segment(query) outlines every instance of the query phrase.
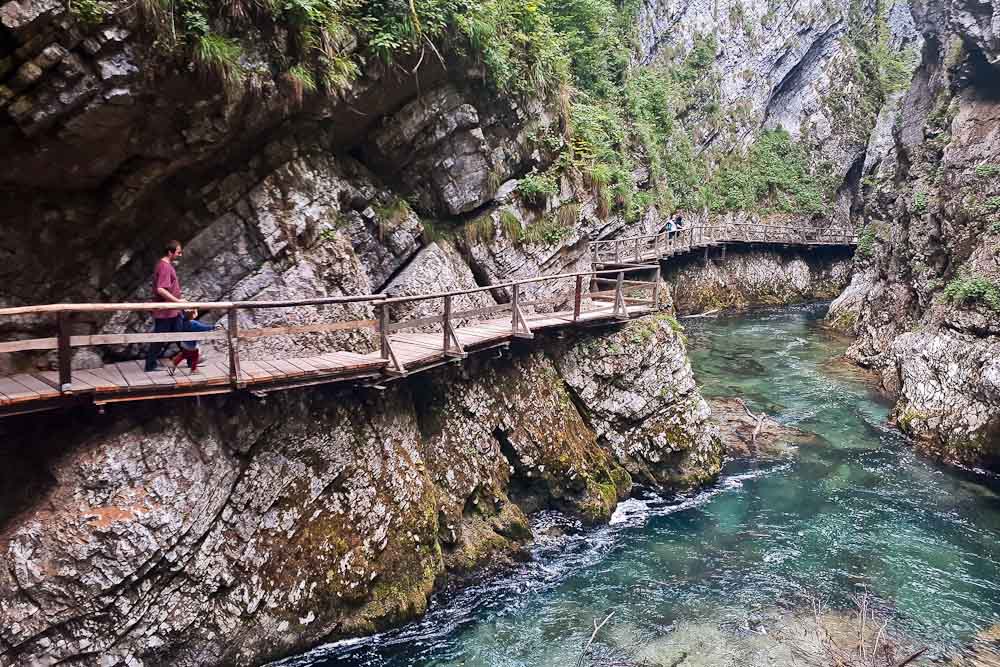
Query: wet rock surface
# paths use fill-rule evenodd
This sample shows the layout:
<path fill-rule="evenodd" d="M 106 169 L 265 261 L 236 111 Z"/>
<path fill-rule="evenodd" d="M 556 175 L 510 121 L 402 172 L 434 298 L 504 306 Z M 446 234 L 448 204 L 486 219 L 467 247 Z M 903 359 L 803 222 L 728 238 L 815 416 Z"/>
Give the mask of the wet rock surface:
<path fill-rule="evenodd" d="M 713 422 L 718 425 L 721 439 L 727 455 L 734 457 L 783 458 L 793 455 L 798 445 L 815 441 L 815 436 L 793 427 L 782 425 L 764 413 L 751 414 L 743 400 L 736 398 L 712 398 L 707 400 L 711 409 Z"/>
<path fill-rule="evenodd" d="M 758 305 L 775 305 L 829 299 L 838 294 L 850 280 L 850 250 L 761 250 L 727 246 L 724 259 L 720 248 L 710 249 L 707 262 L 703 253 L 696 253 L 672 259 L 667 263 L 664 277 L 673 287 L 674 302 L 678 312 L 683 315 L 723 309 L 738 309 Z"/>
<path fill-rule="evenodd" d="M 609 336 L 586 340 L 571 346 L 557 356 L 557 365 L 583 414 L 595 432 L 636 481 L 656 487 L 691 488 L 714 476 L 720 470 L 722 450 L 717 429 L 710 421 L 710 408 L 698 391 L 678 326 L 670 315 L 661 315 L 638 321 Z"/>

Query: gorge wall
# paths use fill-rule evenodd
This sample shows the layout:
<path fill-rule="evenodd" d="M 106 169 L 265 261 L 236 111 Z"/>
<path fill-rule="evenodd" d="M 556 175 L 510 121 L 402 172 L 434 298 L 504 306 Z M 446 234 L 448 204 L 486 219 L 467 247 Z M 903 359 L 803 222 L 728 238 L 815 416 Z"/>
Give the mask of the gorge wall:
<path fill-rule="evenodd" d="M 1000 227 L 998 200 L 1000 181 L 1000 59 L 995 32 L 1000 4 L 954 0 L 945 3 L 913 2 L 912 14 L 924 38 L 920 64 L 909 89 L 884 111 L 866 163 L 862 241 L 851 287 L 834 304 L 831 317 L 858 333 L 849 355 L 861 364 L 881 371 L 883 386 L 898 398 L 894 413 L 897 424 L 930 453 L 951 461 L 996 467 L 1000 461 Z"/>
<path fill-rule="evenodd" d="M 149 269 L 172 236 L 186 245 L 179 271 L 186 298 L 212 300 L 286 298 L 382 292 L 401 295 L 496 284 L 508 279 L 590 268 L 588 241 L 657 230 L 673 210 L 746 215 L 751 224 L 774 219 L 818 226 L 849 224 L 879 98 L 861 69 L 865 53 L 851 26 L 888 15 L 894 49 L 916 39 L 907 13 L 871 1 L 737 2 L 647 2 L 630 14 L 616 4 L 602 26 L 627 15 L 639 50 L 601 52 L 610 65 L 586 69 L 588 40 L 601 48 L 616 41 L 584 31 L 583 47 L 552 15 L 537 41 L 536 59 L 504 80 L 487 45 L 504 41 L 501 21 L 492 40 L 451 41 L 432 30 L 441 17 L 420 14 L 419 40 L 386 59 L 372 23 L 409 20 L 409 9 L 323 23 L 306 58 L 294 3 L 280 17 L 224 10 L 164 17 L 141 3 L 10 0 L 0 8 L 0 247 L 0 304 L 145 299 Z M 110 417 L 24 418 L 1 422 L 0 664 L 254 664 L 335 637 L 369 632 L 420 614 L 431 591 L 449 577 L 515 554 L 529 536 L 526 513 L 553 506 L 593 522 L 605 519 L 633 482 L 678 490 L 710 480 L 722 457 L 708 411 L 694 384 L 674 320 L 665 317 L 538 347 L 405 381 L 382 394 L 311 390 L 114 412 Z M 731 252 L 725 265 L 675 267 L 681 308 L 702 304 L 690 285 L 746 300 L 807 298 L 846 280 L 843 258 Z M 375 347 L 368 334 L 331 334 L 254 342 L 247 355 L 285 355 L 350 343 L 355 350 Z M 242 327 L 371 318 L 366 305 L 243 314 Z M 557 38 L 578 46 L 563 84 L 511 89 L 510 79 L 532 81 L 552 56 L 543 47 Z M 74 323 L 79 333 L 144 330 L 142 318 L 97 316 Z M 4 339 L 51 334 L 51 321 L 25 317 L 0 321 Z M 73 364 L 86 367 L 136 350 L 78 350 Z M 481 308 L 511 298 L 496 288 L 456 307 Z M 446 20 L 452 35 L 490 17 L 456 14 Z M 51 365 L 49 357 L 4 358 L 0 367 Z M 515 13 L 510 21 L 533 36 L 543 22 Z M 170 46 L 164 19 L 175 18 L 183 49 Z M 502 13 L 510 3 L 483 2 L 466 9 Z M 314 59 L 325 63 L 324 78 L 306 68 Z M 527 296 L 556 296 L 543 284 Z M 413 11 L 429 11 L 447 3 L 426 2 Z"/>
<path fill-rule="evenodd" d="M 683 490 L 703 483 L 718 472 L 722 456 L 717 427 L 695 385 L 682 341 L 669 317 L 642 319 L 614 332 L 558 341 L 421 375 L 382 392 L 303 390 L 253 398 L 231 398 L 117 411 L 105 418 L 84 415 L 58 421 L 27 417 L 2 422 L 3 528 L 0 535 L 4 566 L 0 572 L 0 665 L 71 663 L 193 665 L 257 664 L 333 637 L 369 633 L 423 613 L 430 593 L 448 578 L 509 561 L 531 536 L 525 514 L 543 507 L 555 507 L 590 523 L 606 520 L 634 482 L 667 490 Z"/>

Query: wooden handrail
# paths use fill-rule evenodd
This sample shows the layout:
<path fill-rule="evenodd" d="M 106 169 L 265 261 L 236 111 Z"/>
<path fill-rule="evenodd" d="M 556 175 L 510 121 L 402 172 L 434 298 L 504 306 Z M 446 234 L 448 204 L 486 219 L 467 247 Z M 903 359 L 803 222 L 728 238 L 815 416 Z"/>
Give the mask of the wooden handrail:
<path fill-rule="evenodd" d="M 0 308 L 0 316 L 8 316 L 33 314 L 115 312 L 126 311 L 143 312 L 169 310 L 214 310 L 279 308 L 381 301 L 388 297 L 383 294 L 334 297 L 320 297 L 300 300 L 266 301 L 173 302 L 107 303 L 66 303 Z"/>
<path fill-rule="evenodd" d="M 533 283 L 544 282 L 577 277 L 611 274 L 617 275 L 619 270 L 604 270 L 568 273 L 514 280 L 496 284 L 463 290 L 458 290 L 443 292 L 387 298 L 382 302 L 388 304 L 395 304 L 432 299 L 457 296 L 495 290 Z M 636 270 L 653 270 L 657 267 L 652 264 L 638 264 L 632 267 Z"/>

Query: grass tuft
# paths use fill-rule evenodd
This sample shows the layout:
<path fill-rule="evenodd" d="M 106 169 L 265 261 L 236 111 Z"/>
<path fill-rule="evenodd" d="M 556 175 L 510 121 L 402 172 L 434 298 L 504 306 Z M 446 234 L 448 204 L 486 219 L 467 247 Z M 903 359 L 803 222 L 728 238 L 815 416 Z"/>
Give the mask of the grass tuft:
<path fill-rule="evenodd" d="M 209 33 L 198 37 L 195 43 L 194 54 L 195 63 L 204 74 L 213 77 L 222 82 L 228 92 L 235 92 L 242 84 L 244 80 L 244 73 L 239 61 L 242 54 L 242 49 L 237 41 L 220 35 Z"/>

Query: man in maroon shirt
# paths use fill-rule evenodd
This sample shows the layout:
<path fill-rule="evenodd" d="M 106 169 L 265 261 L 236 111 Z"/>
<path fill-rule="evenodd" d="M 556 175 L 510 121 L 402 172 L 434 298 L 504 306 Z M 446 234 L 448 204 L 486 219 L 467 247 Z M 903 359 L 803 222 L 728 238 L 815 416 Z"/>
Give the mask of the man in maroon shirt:
<path fill-rule="evenodd" d="M 157 302 L 182 302 L 179 280 L 173 265 L 176 260 L 182 256 L 182 247 L 179 241 L 173 240 L 167 243 L 165 247 L 165 255 L 158 261 L 154 270 L 152 285 L 152 301 Z M 179 309 L 152 311 L 154 326 L 153 333 L 180 332 L 182 328 L 182 317 Z M 165 343 L 150 343 L 147 353 L 145 364 L 145 371 L 150 372 L 158 369 L 158 359 L 165 347 Z"/>

